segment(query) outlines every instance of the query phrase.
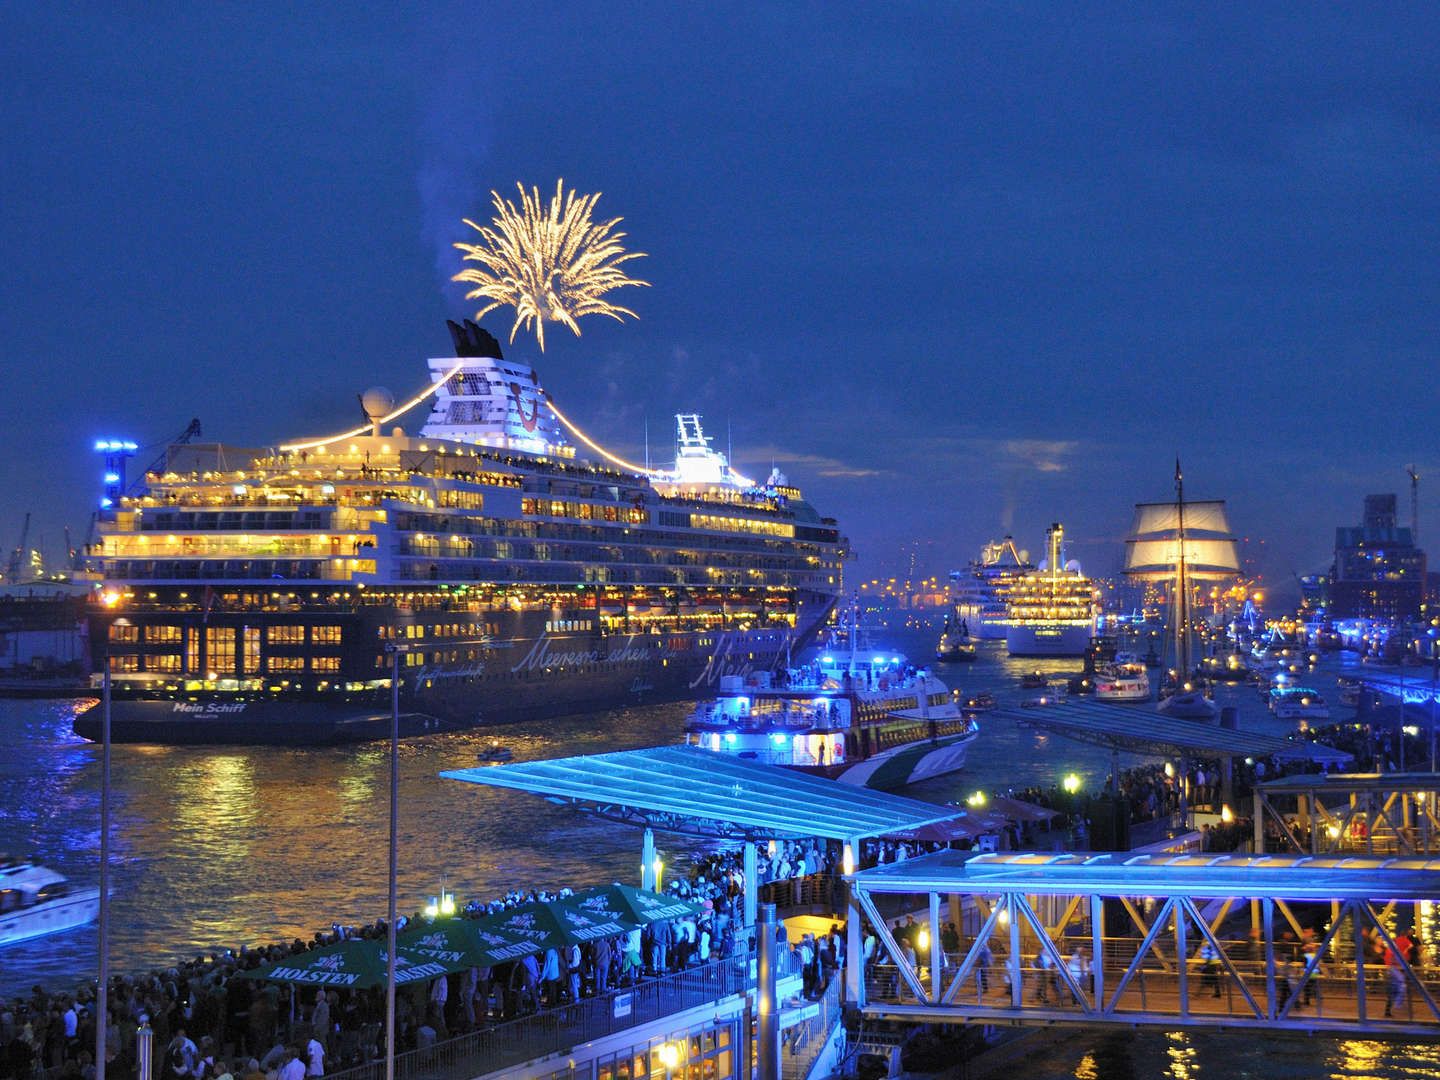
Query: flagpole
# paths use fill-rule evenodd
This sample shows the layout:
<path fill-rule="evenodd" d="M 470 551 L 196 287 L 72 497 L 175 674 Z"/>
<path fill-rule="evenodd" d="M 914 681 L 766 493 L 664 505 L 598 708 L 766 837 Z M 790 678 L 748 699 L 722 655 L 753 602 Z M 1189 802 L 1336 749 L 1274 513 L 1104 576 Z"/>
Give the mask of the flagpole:
<path fill-rule="evenodd" d="M 389 855 L 388 875 L 386 1025 L 385 1080 L 394 1080 L 395 1054 L 395 988 L 397 881 L 398 795 L 398 760 L 400 649 L 397 641 L 393 640 L 388 647 L 392 660 L 392 696 L 390 754 Z M 398 634 L 398 627 L 392 626 L 392 634 Z"/>

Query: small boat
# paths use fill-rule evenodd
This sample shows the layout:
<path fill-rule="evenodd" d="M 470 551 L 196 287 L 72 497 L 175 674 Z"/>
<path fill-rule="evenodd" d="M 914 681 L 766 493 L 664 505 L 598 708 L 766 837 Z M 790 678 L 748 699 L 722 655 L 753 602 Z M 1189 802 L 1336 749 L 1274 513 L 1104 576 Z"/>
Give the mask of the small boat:
<path fill-rule="evenodd" d="M 1021 687 L 1027 689 L 1042 689 L 1048 686 L 1048 682 L 1044 674 L 1038 670 L 1024 675 L 1021 680 Z"/>
<path fill-rule="evenodd" d="M 993 695 L 987 692 L 981 692 L 965 699 L 961 704 L 961 713 L 967 715 L 990 711 L 997 707 Z"/>
<path fill-rule="evenodd" d="M 1171 717 L 1207 723 L 1217 721 L 1220 715 L 1220 706 L 1198 689 L 1183 689 L 1164 698 L 1158 705 L 1158 711 Z"/>
<path fill-rule="evenodd" d="M 973 662 L 977 656 L 977 648 L 969 633 L 967 622 L 962 619 L 957 625 L 952 614 L 947 620 L 944 631 L 937 645 L 936 652 L 936 661 L 949 663 L 958 662 Z"/>
<path fill-rule="evenodd" d="M 489 747 L 479 752 L 478 759 L 483 762 L 502 763 L 512 761 L 514 756 L 512 749 L 493 742 Z"/>
<path fill-rule="evenodd" d="M 1278 719 L 1315 720 L 1329 720 L 1331 714 L 1325 698 L 1316 690 L 1300 686 L 1285 686 L 1276 688 L 1270 692 L 1269 704 L 1272 711 Z"/>
<path fill-rule="evenodd" d="M 1022 700 L 1021 708 L 1034 708 L 1051 705 L 1066 703 L 1067 697 L 1063 694 L 1050 693 Z"/>
<path fill-rule="evenodd" d="M 0 945 L 6 945 L 88 924 L 99 916 L 99 888 L 74 889 L 60 873 L 29 860 L 17 860 L 0 855 Z"/>

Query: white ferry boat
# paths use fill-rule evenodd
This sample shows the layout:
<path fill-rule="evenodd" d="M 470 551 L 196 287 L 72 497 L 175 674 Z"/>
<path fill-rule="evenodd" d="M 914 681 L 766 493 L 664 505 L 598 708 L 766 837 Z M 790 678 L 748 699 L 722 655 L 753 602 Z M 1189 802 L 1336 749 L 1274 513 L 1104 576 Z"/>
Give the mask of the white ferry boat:
<path fill-rule="evenodd" d="M 686 743 L 733 756 L 825 776 L 859 786 L 886 790 L 959 770 L 979 730 L 975 720 L 963 715 L 950 688 L 926 670 L 911 670 L 900 655 L 876 653 L 843 660 L 829 653 L 813 664 L 773 676 L 768 670 L 721 678 L 719 697 L 698 706 L 686 720 Z"/>
<path fill-rule="evenodd" d="M 1144 662 L 1130 662 L 1117 662 L 1102 669 L 1095 677 L 1095 696 L 1097 700 L 1125 702 L 1150 700 L 1151 686 Z"/>
<path fill-rule="evenodd" d="M 761 483 L 743 476 L 703 435 L 698 415 L 679 414 L 674 467 L 654 468 L 626 463 L 587 439 L 544 392 L 531 365 L 505 357 L 493 336 L 469 322 L 451 325 L 455 355 L 429 359 L 430 386 L 399 407 L 385 390 L 366 391 L 361 401 L 370 422 L 351 431 L 256 450 L 218 444 L 176 444 L 133 491 L 123 477 L 134 443 L 105 440 L 106 486 L 89 563 L 104 583 L 90 617 L 90 639 L 108 651 L 112 681 L 112 738 L 119 743 L 333 744 L 389 737 L 393 656 L 399 655 L 401 734 L 423 734 L 647 702 L 708 695 L 721 676 L 783 666 L 811 642 L 836 602 L 847 545 L 834 519 L 823 518 L 778 471 Z M 415 435 L 389 424 L 408 410 L 429 403 L 429 418 Z M 76 718 L 77 735 L 100 738 L 99 707 Z"/>
<path fill-rule="evenodd" d="M 1278 719 L 1314 721 L 1330 719 L 1331 715 L 1327 701 L 1318 691 L 1302 686 L 1286 685 L 1273 688 L 1269 696 L 1269 707 Z"/>
<path fill-rule="evenodd" d="M 33 862 L 0 856 L 0 946 L 71 929 L 87 924 L 99 917 L 99 888 L 75 889 L 58 872 Z"/>
<path fill-rule="evenodd" d="M 1063 552 L 1063 528 L 1056 522 L 1047 532 L 1048 559 L 1045 568 L 1025 576 L 1012 584 L 1008 594 L 1007 650 L 1011 656 L 1054 657 L 1084 656 L 1096 630 L 1096 607 L 1093 583 L 1080 572 L 1078 564 L 1066 564 Z"/>

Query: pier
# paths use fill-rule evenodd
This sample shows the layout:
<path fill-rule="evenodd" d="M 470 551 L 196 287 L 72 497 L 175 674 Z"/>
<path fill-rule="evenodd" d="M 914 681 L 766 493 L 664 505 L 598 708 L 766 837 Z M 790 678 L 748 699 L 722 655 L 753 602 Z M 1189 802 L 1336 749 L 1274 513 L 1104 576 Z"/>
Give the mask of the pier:
<path fill-rule="evenodd" d="M 1440 895 L 1440 860 L 1423 858 L 1031 853 L 995 855 L 943 852 L 853 875 L 851 921 L 862 917 L 875 929 L 880 948 L 863 974 L 847 970 L 848 988 L 867 1017 L 911 1021 L 1029 1025 L 1073 1024 L 1283 1030 L 1412 1039 L 1440 1037 L 1440 969 L 1411 961 L 1399 928 Z M 893 926 L 916 909 L 929 913 L 919 943 L 903 949 Z M 942 917 L 955 925 L 961 945 L 949 952 L 942 945 Z M 1261 911 L 1259 932 L 1251 932 L 1242 910 L 1254 901 Z"/>

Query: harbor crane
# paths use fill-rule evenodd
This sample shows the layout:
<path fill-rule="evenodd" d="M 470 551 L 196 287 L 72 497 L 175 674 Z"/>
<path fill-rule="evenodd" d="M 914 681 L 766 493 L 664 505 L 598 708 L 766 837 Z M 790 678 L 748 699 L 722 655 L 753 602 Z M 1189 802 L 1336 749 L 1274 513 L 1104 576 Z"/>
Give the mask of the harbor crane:
<path fill-rule="evenodd" d="M 148 474 L 162 470 L 168 459 L 171 446 L 184 445 L 203 434 L 201 423 L 198 418 L 192 418 L 188 425 L 179 433 L 171 439 L 165 441 L 161 452 L 157 458 L 151 462 L 129 487 L 127 494 L 133 493 L 143 485 Z"/>
<path fill-rule="evenodd" d="M 9 556 L 6 568 L 5 577 L 6 583 L 13 584 L 18 582 L 22 565 L 25 558 L 25 552 L 31 520 L 31 512 L 27 511 L 24 520 L 19 540 Z"/>
<path fill-rule="evenodd" d="M 1418 543 L 1418 485 L 1419 475 L 1414 464 L 1405 467 L 1411 482 L 1411 544 Z"/>

